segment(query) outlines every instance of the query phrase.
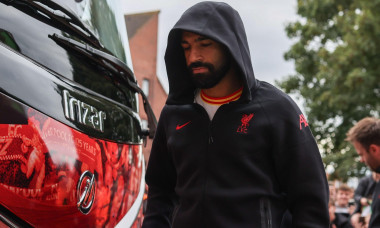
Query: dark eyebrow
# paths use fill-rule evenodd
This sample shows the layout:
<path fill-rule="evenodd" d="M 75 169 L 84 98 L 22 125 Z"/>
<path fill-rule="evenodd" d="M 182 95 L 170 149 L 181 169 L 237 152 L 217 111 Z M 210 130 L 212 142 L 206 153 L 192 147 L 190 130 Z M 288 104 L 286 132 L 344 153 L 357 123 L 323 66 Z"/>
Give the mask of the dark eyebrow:
<path fill-rule="evenodd" d="M 206 40 L 210 40 L 212 39 L 205 37 L 201 36 L 195 40 L 196 42 Z"/>
<path fill-rule="evenodd" d="M 199 38 L 195 39 L 195 42 L 198 42 L 206 40 L 211 40 L 211 39 L 206 37 L 200 36 L 202 37 L 197 37 Z M 188 41 L 184 40 L 181 40 L 181 44 L 188 44 Z"/>

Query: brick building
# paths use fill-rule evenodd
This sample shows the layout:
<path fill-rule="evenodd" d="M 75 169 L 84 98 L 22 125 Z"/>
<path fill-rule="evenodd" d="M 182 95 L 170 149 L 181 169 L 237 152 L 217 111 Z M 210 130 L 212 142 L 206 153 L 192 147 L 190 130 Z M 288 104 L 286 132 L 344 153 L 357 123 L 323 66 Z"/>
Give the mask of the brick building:
<path fill-rule="evenodd" d="M 133 66 L 135 75 L 139 85 L 143 90 L 147 96 L 156 117 L 158 119 L 167 97 L 167 94 L 157 76 L 156 69 L 157 63 L 158 19 L 159 11 L 153 11 L 155 12 L 150 12 L 126 15 L 125 18 Z M 143 150 L 144 156 L 147 162 L 149 157 L 152 143 L 152 139 L 148 139 L 147 145 Z M 140 98 L 139 105 L 140 115 L 143 121 L 143 124 L 147 124 L 147 118 L 143 107 L 141 98 Z"/>

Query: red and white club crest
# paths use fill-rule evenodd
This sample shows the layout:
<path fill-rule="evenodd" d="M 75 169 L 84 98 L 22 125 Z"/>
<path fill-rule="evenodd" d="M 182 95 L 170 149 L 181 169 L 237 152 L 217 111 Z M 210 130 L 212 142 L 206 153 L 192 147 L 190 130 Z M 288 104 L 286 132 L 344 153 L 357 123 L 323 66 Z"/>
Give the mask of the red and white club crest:
<path fill-rule="evenodd" d="M 245 113 L 242 117 L 241 122 L 242 123 L 241 126 L 238 127 L 237 132 L 240 133 L 247 133 L 247 128 L 249 125 L 250 120 L 253 118 L 254 114 L 252 113 L 248 115 L 246 114 Z"/>

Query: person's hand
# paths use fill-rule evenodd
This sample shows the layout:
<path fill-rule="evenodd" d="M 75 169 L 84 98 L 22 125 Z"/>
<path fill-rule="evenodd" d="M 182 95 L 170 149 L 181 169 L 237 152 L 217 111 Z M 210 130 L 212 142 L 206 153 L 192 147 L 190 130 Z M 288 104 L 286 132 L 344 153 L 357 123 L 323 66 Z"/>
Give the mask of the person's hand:
<path fill-rule="evenodd" d="M 329 212 L 330 222 L 334 221 L 335 219 L 335 206 L 329 206 Z"/>
<path fill-rule="evenodd" d="M 356 206 L 354 205 L 350 205 L 348 209 L 350 215 L 353 214 L 356 208 Z"/>
<path fill-rule="evenodd" d="M 363 206 L 368 206 L 369 204 L 368 199 L 364 197 L 363 196 L 360 200 L 360 204 Z"/>

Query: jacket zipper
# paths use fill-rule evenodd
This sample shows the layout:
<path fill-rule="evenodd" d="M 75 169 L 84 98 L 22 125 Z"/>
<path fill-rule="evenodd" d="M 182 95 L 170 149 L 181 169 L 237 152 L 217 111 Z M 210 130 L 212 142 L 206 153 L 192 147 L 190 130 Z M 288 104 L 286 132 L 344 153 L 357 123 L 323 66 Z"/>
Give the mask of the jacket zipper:
<path fill-rule="evenodd" d="M 198 104 L 199 103 L 194 103 L 194 105 L 199 106 L 202 111 L 200 112 L 203 112 L 203 115 L 204 113 L 209 121 L 208 130 L 208 141 L 209 145 L 212 144 L 213 144 L 214 140 L 213 140 L 211 128 L 212 122 L 212 120 L 210 120 L 207 112 L 202 105 Z M 217 111 L 218 113 L 218 110 Z M 215 115 L 214 116 L 215 118 Z"/>
<path fill-rule="evenodd" d="M 209 125 L 209 144 L 213 144 L 213 140 L 211 128 L 211 124 L 212 120 Z"/>
<path fill-rule="evenodd" d="M 172 225 L 176 217 L 180 207 L 180 202 L 174 209 L 173 213 L 172 214 L 172 220 L 171 218 L 172 221 Z"/>
<path fill-rule="evenodd" d="M 202 209 L 202 216 L 201 220 L 204 226 L 207 227 L 207 213 L 205 201 L 206 189 L 208 174 L 207 176 L 208 171 L 207 168 L 207 164 L 204 164 L 204 173 L 205 171 L 203 187 L 202 192 L 202 196 L 201 200 L 203 205 L 201 211 Z M 204 115 L 205 115 L 209 122 L 208 123 L 208 145 L 209 145 L 213 144 L 214 140 L 213 140 L 211 128 L 212 124 L 212 120 L 210 120 L 207 112 L 204 108 L 204 107 L 199 104 L 195 103 L 194 104 L 194 105 L 199 106 L 201 114 Z M 205 157 L 205 163 L 208 159 L 208 155 L 206 152 Z M 206 150 L 209 151 L 209 148 Z"/>
<path fill-rule="evenodd" d="M 267 198 L 263 198 L 260 200 L 260 204 L 261 220 L 262 228 L 272 228 L 272 220 L 271 211 L 270 202 Z"/>

